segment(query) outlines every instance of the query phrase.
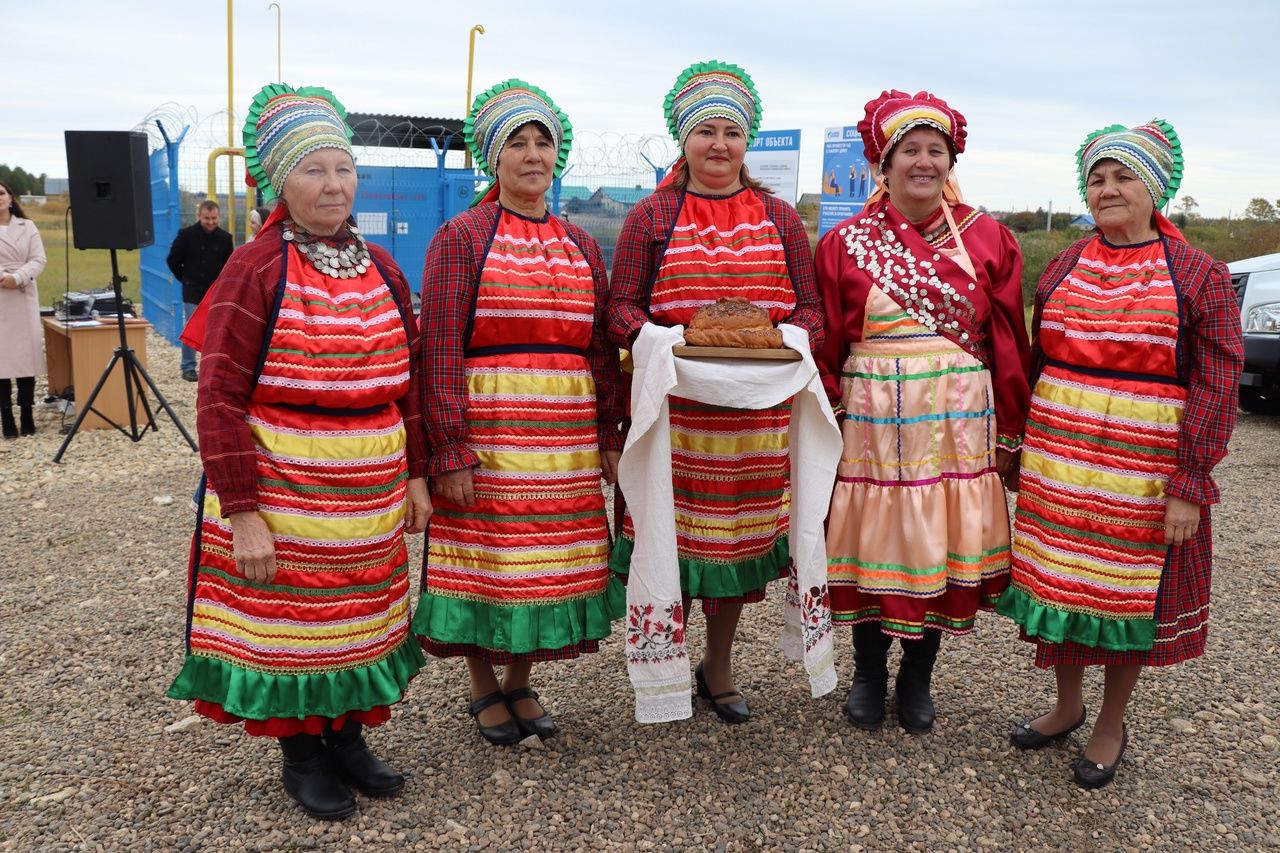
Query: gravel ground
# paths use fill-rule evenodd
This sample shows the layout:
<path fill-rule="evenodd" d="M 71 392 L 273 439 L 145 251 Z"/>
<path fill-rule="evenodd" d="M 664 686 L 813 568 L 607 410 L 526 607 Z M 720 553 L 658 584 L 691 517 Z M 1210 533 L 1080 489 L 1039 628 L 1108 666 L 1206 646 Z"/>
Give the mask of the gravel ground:
<path fill-rule="evenodd" d="M 53 465 L 61 416 L 46 409 L 34 438 L 0 443 L 0 637 L 0 851 L 51 850 L 700 849 L 723 850 L 1280 850 L 1277 780 L 1280 752 L 1276 547 L 1280 493 L 1274 478 L 1280 420 L 1242 416 L 1226 463 L 1218 471 L 1226 501 L 1215 512 L 1217 567 L 1209 653 L 1188 665 L 1145 673 L 1133 701 L 1130 748 L 1115 784 L 1098 792 L 1081 791 L 1070 780 L 1070 765 L 1084 739 L 1024 756 L 1007 744 L 1007 729 L 1020 716 L 1049 706 L 1052 677 L 1033 668 L 1030 653 L 1008 621 L 986 615 L 975 637 L 945 640 L 933 689 L 940 711 L 934 733 L 915 738 L 894 727 L 868 734 L 851 729 L 840 713 L 852 659 L 846 631 L 836 639 L 842 686 L 821 700 L 809 699 L 801 670 L 774 650 L 782 605 L 778 594 L 747 612 L 738 642 L 737 672 L 755 715 L 749 725 L 729 729 L 703 705 L 688 721 L 653 727 L 635 725 L 619 641 L 611 639 L 597 656 L 538 667 L 534 680 L 565 733 L 542 747 L 505 750 L 482 743 L 465 713 L 465 669 L 459 661 L 430 662 L 389 725 L 371 736 L 374 747 L 411 777 L 403 795 L 390 801 L 361 800 L 358 815 L 337 825 L 311 821 L 288 799 L 279 783 L 277 745 L 191 716 L 190 706 L 162 697 L 181 660 L 187 551 L 198 462 L 168 422 L 135 446 L 119 434 L 96 430 L 77 435 L 62 465 Z M 178 380 L 177 351 L 153 335 L 148 343 L 152 373 L 192 431 L 195 386 Z M 1087 699 L 1100 702 L 1100 676 L 1090 675 Z M 701 618 L 694 619 L 690 648 L 701 647 Z"/>

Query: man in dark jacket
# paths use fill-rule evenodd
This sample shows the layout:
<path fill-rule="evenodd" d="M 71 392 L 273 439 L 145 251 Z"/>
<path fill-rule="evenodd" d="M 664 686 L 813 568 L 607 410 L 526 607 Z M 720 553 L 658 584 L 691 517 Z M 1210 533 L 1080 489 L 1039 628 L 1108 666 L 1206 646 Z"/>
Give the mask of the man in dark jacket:
<path fill-rule="evenodd" d="M 181 282 L 184 307 L 184 325 L 221 271 L 233 250 L 232 235 L 219 227 L 220 209 L 216 201 L 206 200 L 198 208 L 198 222 L 179 231 L 167 256 L 167 264 L 175 278 Z M 182 348 L 181 367 L 183 378 L 188 381 L 198 381 L 196 352 L 184 344 Z"/>

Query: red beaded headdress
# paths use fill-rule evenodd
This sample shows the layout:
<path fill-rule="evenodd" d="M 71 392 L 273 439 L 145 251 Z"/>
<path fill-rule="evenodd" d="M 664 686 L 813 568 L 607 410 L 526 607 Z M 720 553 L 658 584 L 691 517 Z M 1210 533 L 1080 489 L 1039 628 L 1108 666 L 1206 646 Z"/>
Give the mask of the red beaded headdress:
<path fill-rule="evenodd" d="M 857 128 L 862 137 L 868 162 L 878 164 L 908 130 L 921 125 L 936 128 L 949 139 L 956 154 L 964 152 L 967 133 L 965 117 L 941 99 L 923 91 L 910 95 L 898 90 L 888 90 L 866 104 L 864 118 L 858 123 Z"/>

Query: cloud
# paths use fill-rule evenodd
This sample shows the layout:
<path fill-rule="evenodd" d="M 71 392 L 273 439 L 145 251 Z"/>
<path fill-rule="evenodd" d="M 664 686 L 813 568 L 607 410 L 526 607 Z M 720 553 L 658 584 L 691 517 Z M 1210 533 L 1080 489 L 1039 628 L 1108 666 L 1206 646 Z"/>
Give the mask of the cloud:
<path fill-rule="evenodd" d="M 1280 135 L 1280 77 L 1272 67 L 1280 4 L 1229 0 L 1123 4 L 1090 0 L 1061 4 L 1007 0 L 918 0 L 908 8 L 857 3 L 742 0 L 725 5 L 666 0 L 635 4 L 564 1 L 550 8 L 497 0 L 481 6 L 388 0 L 356 5 L 335 0 L 283 4 L 283 66 L 288 82 L 329 86 L 351 110 L 459 118 L 464 108 L 469 27 L 482 22 L 487 32 L 476 40 L 475 91 L 514 75 L 536 83 L 552 94 L 584 133 L 666 134 L 660 104 L 677 73 L 693 60 L 718 58 L 739 63 L 755 77 L 764 101 L 766 128 L 802 128 L 801 189 L 815 189 L 820 181 L 822 128 L 857 123 L 864 103 L 885 88 L 932 90 L 966 113 L 972 146 L 959 165 L 970 198 L 994 207 L 1077 206 L 1072 155 L 1086 132 L 1112 122 L 1136 123 L 1158 115 L 1175 123 L 1188 152 L 1185 191 L 1195 195 L 1204 214 L 1224 214 L 1255 196 L 1280 197 L 1280 164 L 1259 141 Z M 226 108 L 226 19 L 224 3 L 183 3 L 131 0 L 120 15 L 95 1 L 65 0 L 24 6 L 23 38 L 11 40 L 10 68 L 21 84 L 8 86 L 0 144 L 6 162 L 55 175 L 65 172 L 61 132 L 67 128 L 129 128 L 163 102 L 186 104 L 206 118 Z M 238 3 L 236 9 L 234 103 L 240 112 L 260 86 L 276 77 L 275 15 L 262 4 Z"/>

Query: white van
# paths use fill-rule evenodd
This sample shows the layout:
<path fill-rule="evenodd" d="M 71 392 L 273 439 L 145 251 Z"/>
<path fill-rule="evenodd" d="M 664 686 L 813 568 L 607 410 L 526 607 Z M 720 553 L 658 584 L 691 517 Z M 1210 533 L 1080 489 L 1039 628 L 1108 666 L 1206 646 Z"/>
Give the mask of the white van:
<path fill-rule="evenodd" d="M 1240 407 L 1246 411 L 1258 413 L 1280 414 L 1280 252 L 1237 261 L 1229 264 L 1232 281 L 1240 306 L 1245 348 L 1245 366 L 1240 382 Z"/>

